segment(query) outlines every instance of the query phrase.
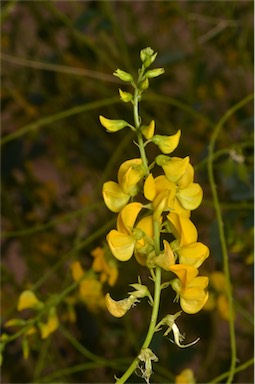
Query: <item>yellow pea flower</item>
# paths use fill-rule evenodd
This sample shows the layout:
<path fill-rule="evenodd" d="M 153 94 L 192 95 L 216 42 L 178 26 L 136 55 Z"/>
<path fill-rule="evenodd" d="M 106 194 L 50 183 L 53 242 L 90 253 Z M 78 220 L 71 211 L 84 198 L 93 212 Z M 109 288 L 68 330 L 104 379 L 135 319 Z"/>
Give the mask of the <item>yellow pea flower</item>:
<path fill-rule="evenodd" d="M 92 275 L 81 282 L 79 288 L 79 295 L 81 300 L 91 312 L 98 312 L 99 309 L 103 309 L 105 308 L 105 304 L 104 297 L 102 289 L 102 284 L 100 281 L 96 280 L 95 276 Z"/>
<path fill-rule="evenodd" d="M 122 189 L 118 183 L 112 181 L 108 181 L 103 184 L 103 188 L 102 192 L 104 201 L 106 205 L 111 211 L 116 213 L 121 211 L 121 210 L 128 202 L 131 196 L 131 195 L 125 193 Z"/>
<path fill-rule="evenodd" d="M 138 182 L 142 179 L 145 174 L 145 169 L 140 158 L 136 158 L 134 159 L 128 160 L 121 164 L 121 165 L 118 172 L 118 182 L 121 187 L 123 192 L 130 195 L 131 196 L 135 196 L 137 193 L 139 188 L 138 187 Z"/>
<path fill-rule="evenodd" d="M 125 261 L 129 260 L 132 256 L 134 251 L 135 245 L 137 238 L 133 232 L 133 227 L 135 223 L 137 217 L 142 208 L 142 203 L 130 203 L 122 209 L 118 216 L 117 223 L 117 230 L 111 230 L 106 237 L 107 241 L 112 253 L 117 259 L 121 261 Z"/>
<path fill-rule="evenodd" d="M 170 270 L 175 273 L 179 277 L 172 282 L 172 287 L 180 298 L 180 305 L 184 312 L 191 314 L 198 313 L 196 312 L 200 311 L 208 299 L 209 294 L 205 290 L 209 283 L 208 277 L 200 276 L 197 277 L 198 273 L 198 269 L 193 266 L 189 265 L 181 264 L 177 264 L 170 267 Z"/>
<path fill-rule="evenodd" d="M 156 163 L 163 168 L 165 174 L 167 178 L 170 182 L 177 183 L 179 179 L 183 176 L 188 166 L 189 162 L 189 158 L 188 156 L 183 159 L 178 157 L 171 157 L 164 155 L 158 155 L 156 158 Z"/>
<path fill-rule="evenodd" d="M 143 237 L 142 237 L 136 241 L 135 247 L 134 254 L 138 263 L 144 266 L 148 265 L 147 264 L 147 260 L 152 256 L 154 256 L 154 236 L 153 221 L 153 217 L 154 216 L 150 215 L 141 219 L 138 223 L 136 227 L 138 230 L 142 231 L 143 235 Z"/>
<path fill-rule="evenodd" d="M 177 188 L 177 190 L 176 195 L 181 204 L 185 209 L 189 210 L 193 210 L 197 208 L 201 203 L 203 196 L 203 192 L 201 186 L 197 183 L 192 183 L 187 186 L 188 187 L 182 188 Z"/>
<path fill-rule="evenodd" d="M 155 122 L 153 119 L 148 126 L 143 126 L 141 127 L 141 131 L 144 137 L 148 140 L 152 138 L 154 134 L 155 128 Z"/>
<path fill-rule="evenodd" d="M 103 127 L 105 127 L 108 132 L 116 132 L 120 130 L 129 125 L 126 121 L 122 120 L 110 119 L 105 118 L 104 116 L 100 115 L 99 117 L 100 123 L 101 123 Z"/>
<path fill-rule="evenodd" d="M 103 283 L 108 280 L 109 285 L 113 286 L 115 283 L 118 277 L 118 270 L 115 262 L 113 259 L 108 260 L 105 250 L 101 247 L 96 247 L 91 253 L 94 258 L 93 262 L 92 267 L 95 272 L 99 272 L 101 273 L 100 277 L 100 281 Z"/>
<path fill-rule="evenodd" d="M 29 290 L 24 290 L 19 297 L 17 307 L 18 311 L 21 311 L 25 309 L 31 309 L 40 310 L 43 306 L 44 304 L 40 301 L 37 298 L 33 291 Z"/>
<path fill-rule="evenodd" d="M 173 234 L 177 240 L 178 244 L 176 248 L 180 247 L 181 248 L 185 246 L 196 242 L 197 240 L 198 235 L 197 230 L 195 226 L 188 217 L 176 214 L 175 212 L 171 212 L 171 213 L 167 215 L 169 229 Z"/>
<path fill-rule="evenodd" d="M 40 323 L 38 324 L 40 329 L 42 339 L 45 339 L 59 327 L 59 322 L 55 307 L 51 307 L 50 311 L 49 311 L 47 323 Z"/>
<path fill-rule="evenodd" d="M 164 154 L 169 154 L 174 151 L 177 147 L 178 146 L 181 134 L 181 132 L 179 129 L 176 134 L 170 136 L 160 135 L 156 135 L 152 138 L 152 142 L 157 145 Z"/>
<path fill-rule="evenodd" d="M 197 268 L 202 265 L 202 264 L 205 260 L 205 259 L 209 257 L 209 249 L 207 246 L 200 242 L 194 242 L 196 243 L 189 244 L 183 247 L 176 250 L 177 253 L 179 257 L 179 261 L 181 265 L 182 264 L 192 265 Z"/>
<path fill-rule="evenodd" d="M 193 371 L 190 369 L 183 369 L 180 374 L 175 377 L 175 384 L 195 384 L 196 382 L 195 380 Z"/>

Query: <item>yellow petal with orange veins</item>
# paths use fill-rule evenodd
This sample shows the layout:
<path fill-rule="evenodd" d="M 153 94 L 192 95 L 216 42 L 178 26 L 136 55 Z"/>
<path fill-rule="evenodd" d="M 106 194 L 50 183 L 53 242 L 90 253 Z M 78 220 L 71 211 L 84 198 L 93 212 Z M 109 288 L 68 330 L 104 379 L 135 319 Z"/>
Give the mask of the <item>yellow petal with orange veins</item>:
<path fill-rule="evenodd" d="M 126 313 L 131 307 L 133 303 L 133 301 L 128 298 L 122 300 L 116 301 L 112 299 L 109 293 L 107 293 L 105 297 L 105 300 L 106 306 L 108 310 L 113 316 L 118 318 L 124 316 Z"/>
<path fill-rule="evenodd" d="M 115 182 L 111 181 L 107 181 L 109 182 L 104 183 L 102 192 L 103 194 L 104 201 L 106 205 L 111 211 L 116 213 L 121 211 L 121 210 L 128 202 L 131 196 L 123 192 L 120 186 L 120 185 Z"/>
<path fill-rule="evenodd" d="M 193 210 L 197 208 L 201 203 L 203 197 L 203 193 L 202 189 L 200 185 L 196 183 L 192 183 L 185 188 L 181 189 L 177 189 L 177 191 L 176 195 L 180 202 L 183 207 L 188 210 Z"/>
<path fill-rule="evenodd" d="M 111 251 L 116 258 L 121 261 L 125 261 L 129 260 L 132 256 L 134 251 L 135 241 L 135 240 L 132 236 L 124 234 L 120 232 L 112 229 L 106 237 L 109 246 Z"/>
<path fill-rule="evenodd" d="M 144 195 L 147 200 L 151 201 L 155 198 L 156 194 L 156 190 L 155 181 L 153 175 L 150 173 L 148 177 L 146 179 L 144 185 Z"/>

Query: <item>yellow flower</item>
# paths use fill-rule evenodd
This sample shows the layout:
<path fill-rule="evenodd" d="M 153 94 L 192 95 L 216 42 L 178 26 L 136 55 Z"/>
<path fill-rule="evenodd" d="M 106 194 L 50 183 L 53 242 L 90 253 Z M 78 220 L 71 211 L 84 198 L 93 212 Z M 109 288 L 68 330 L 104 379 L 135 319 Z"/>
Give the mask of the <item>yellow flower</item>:
<path fill-rule="evenodd" d="M 209 257 L 209 250 L 207 246 L 200 242 L 197 242 L 190 244 L 176 250 L 177 253 L 179 257 L 179 261 L 181 265 L 182 264 L 192 265 L 197 268 L 203 263 L 205 259 Z"/>
<path fill-rule="evenodd" d="M 108 292 L 105 297 L 105 300 L 106 306 L 109 312 L 115 317 L 123 317 L 126 313 L 133 305 L 135 301 L 137 301 L 138 300 L 134 297 L 128 296 L 130 297 L 117 301 L 113 300 Z"/>
<path fill-rule="evenodd" d="M 116 213 L 120 211 L 128 202 L 131 196 L 128 194 L 124 193 L 119 184 L 115 182 L 111 181 L 108 181 L 103 184 L 103 188 L 102 192 L 104 201 L 106 205 L 111 211 Z"/>
<path fill-rule="evenodd" d="M 163 167 L 167 180 L 176 184 L 176 197 L 179 201 L 183 208 L 187 210 L 193 210 L 197 208 L 201 203 L 203 195 L 203 191 L 199 184 L 193 182 L 194 176 L 194 171 L 193 167 L 189 164 L 189 157 L 186 157 L 183 159 L 175 157 L 170 157 L 163 155 L 159 155 L 156 159 L 157 164 Z"/>
<path fill-rule="evenodd" d="M 189 162 L 189 158 L 188 156 L 183 159 L 178 157 L 171 157 L 164 155 L 158 155 L 156 158 L 156 163 L 163 168 L 164 171 L 167 178 L 170 182 L 177 183 L 180 178 L 182 177 L 186 170 L 188 166 Z"/>
<path fill-rule="evenodd" d="M 120 130 L 129 125 L 126 121 L 122 120 L 118 120 L 108 119 L 101 115 L 100 114 L 99 119 L 101 124 L 106 128 L 108 132 L 115 132 Z"/>
<path fill-rule="evenodd" d="M 103 282 L 108 281 L 109 285 L 113 286 L 115 283 L 118 277 L 118 270 L 116 265 L 113 260 L 107 260 L 105 250 L 101 247 L 96 247 L 91 253 L 94 258 L 93 262 L 92 267 L 95 272 L 99 272 L 101 273 L 100 278 L 101 282 Z"/>
<path fill-rule="evenodd" d="M 111 230 L 108 234 L 106 238 L 111 251 L 116 258 L 121 261 L 125 261 L 129 260 L 132 256 L 134 251 L 136 240 L 140 237 L 138 232 L 134 233 L 133 228 L 137 217 L 142 208 L 142 204 L 137 202 L 126 205 L 118 215 L 117 224 L 117 230 Z"/>
<path fill-rule="evenodd" d="M 102 289 L 102 283 L 97 280 L 96 280 L 94 276 L 92 276 L 87 278 L 80 283 L 79 290 L 79 295 L 81 300 L 91 312 L 96 312 L 100 309 L 104 309 L 105 308 L 105 304 L 104 297 Z"/>
<path fill-rule="evenodd" d="M 152 138 L 154 134 L 155 128 L 155 122 L 153 119 L 148 126 L 143 126 L 141 127 L 141 131 L 145 138 L 148 140 Z"/>
<path fill-rule="evenodd" d="M 123 192 L 130 195 L 131 196 L 135 196 L 137 193 L 139 189 L 137 183 L 142 179 L 145 174 L 145 169 L 140 158 L 134 158 L 136 159 L 132 159 L 128 160 L 121 164 L 121 165 L 118 172 L 118 182 L 121 187 Z"/>
<path fill-rule="evenodd" d="M 76 261 L 72 263 L 70 267 L 71 267 L 72 276 L 75 281 L 77 281 L 79 280 L 84 276 L 85 272 L 82 267 L 79 261 Z"/>
<path fill-rule="evenodd" d="M 178 384 L 195 384 L 195 380 L 193 372 L 191 369 L 183 369 L 180 374 L 175 377 L 175 383 Z"/>
<path fill-rule="evenodd" d="M 138 193 L 139 189 L 138 183 L 143 177 L 145 173 L 144 167 L 140 158 L 136 158 L 124 162 L 121 165 L 118 172 L 118 183 L 112 181 L 108 181 L 104 183 L 102 192 L 105 203 L 110 210 L 116 213 L 121 211 L 128 202 L 130 198 Z"/>
<path fill-rule="evenodd" d="M 51 307 L 48 315 L 48 319 L 47 323 L 39 323 L 38 325 L 40 329 L 42 339 L 45 339 L 59 327 L 59 322 L 55 307 Z"/>
<path fill-rule="evenodd" d="M 178 146 L 181 134 L 181 132 L 179 129 L 176 134 L 170 136 L 156 135 L 152 138 L 152 142 L 157 145 L 164 154 L 169 154 L 174 151 L 177 147 Z"/>
<path fill-rule="evenodd" d="M 32 309 L 39 310 L 43 307 L 43 303 L 37 299 L 36 295 L 30 290 L 24 290 L 19 297 L 17 308 L 19 312 L 25 309 Z"/>
<path fill-rule="evenodd" d="M 174 212 L 171 212 L 171 213 L 167 215 L 168 223 L 167 222 L 168 228 L 168 230 L 173 233 L 173 234 L 177 240 L 178 246 L 174 247 L 177 248 L 181 248 L 185 246 L 196 242 L 197 240 L 198 235 L 197 230 L 195 226 L 191 221 L 190 219 L 182 215 L 179 215 Z"/>
<path fill-rule="evenodd" d="M 208 277 L 200 276 L 197 277 L 198 273 L 198 269 L 193 266 L 189 265 L 181 264 L 177 264 L 170 267 L 170 270 L 175 273 L 179 277 L 172 282 L 172 287 L 180 298 L 180 305 L 184 312 L 191 314 L 198 313 L 196 312 L 200 311 L 208 299 L 208 292 L 205 292 L 205 288 L 207 287 L 208 283 Z"/>

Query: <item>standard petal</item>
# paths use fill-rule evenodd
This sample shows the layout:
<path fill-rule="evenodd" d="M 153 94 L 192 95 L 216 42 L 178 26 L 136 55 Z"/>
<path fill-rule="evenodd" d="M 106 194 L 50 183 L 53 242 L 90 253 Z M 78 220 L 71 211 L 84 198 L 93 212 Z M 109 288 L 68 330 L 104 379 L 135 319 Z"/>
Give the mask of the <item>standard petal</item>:
<path fill-rule="evenodd" d="M 131 234 L 133 228 L 138 215 L 140 212 L 143 206 L 141 203 L 137 202 L 132 202 L 134 203 L 127 204 L 121 211 L 118 216 L 117 221 L 117 230 L 123 233 L 127 234 Z"/>
<path fill-rule="evenodd" d="M 131 196 L 123 192 L 119 184 L 115 182 L 111 181 L 107 181 L 103 186 L 103 191 L 102 191 L 105 204 L 112 212 L 120 212 L 123 207 L 127 204 Z"/>
<path fill-rule="evenodd" d="M 180 280 L 182 284 L 182 289 L 185 290 L 189 285 L 196 277 L 198 274 L 198 269 L 193 266 L 189 265 L 181 264 L 174 264 L 176 265 L 172 265 L 169 269 L 177 275 Z"/>
<path fill-rule="evenodd" d="M 151 201 L 155 198 L 156 194 L 156 187 L 155 180 L 152 174 L 150 173 L 148 177 L 146 179 L 144 185 L 144 195 L 147 200 Z"/>
<path fill-rule="evenodd" d="M 200 242 L 195 242 L 197 243 L 193 243 L 181 248 L 177 251 L 179 257 L 179 261 L 181 264 L 185 264 L 192 265 L 197 268 L 200 266 L 209 255 L 209 250 L 207 246 Z"/>
<path fill-rule="evenodd" d="M 188 217 L 182 216 L 184 215 L 179 215 L 174 212 L 171 212 L 167 217 L 167 218 L 169 222 L 170 228 L 173 234 L 179 242 L 179 246 L 182 247 L 189 244 L 196 242 L 197 240 L 198 235 L 197 230 L 195 226 Z"/>
<path fill-rule="evenodd" d="M 203 197 L 203 193 L 202 189 L 200 185 L 196 183 L 192 183 L 185 188 L 181 189 L 177 189 L 176 195 L 180 202 L 183 207 L 188 210 L 193 210 L 197 208 L 201 203 Z"/>
<path fill-rule="evenodd" d="M 133 237 L 122 233 L 115 230 L 111 230 L 107 236 L 106 238 L 109 246 L 113 254 L 117 259 L 121 261 L 125 261 L 129 260 L 132 256 L 134 251 L 135 241 Z"/>
<path fill-rule="evenodd" d="M 176 134 L 169 136 L 159 135 L 155 135 L 152 139 L 152 140 L 160 149 L 164 154 L 169 154 L 174 151 L 177 147 L 178 146 L 181 134 L 181 132 L 179 129 Z"/>

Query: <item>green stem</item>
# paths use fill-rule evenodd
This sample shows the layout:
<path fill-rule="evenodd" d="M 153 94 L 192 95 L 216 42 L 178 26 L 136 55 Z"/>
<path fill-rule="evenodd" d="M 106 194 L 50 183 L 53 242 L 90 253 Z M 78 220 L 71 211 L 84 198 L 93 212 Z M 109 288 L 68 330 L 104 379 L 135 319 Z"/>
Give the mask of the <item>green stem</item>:
<path fill-rule="evenodd" d="M 208 175 L 211 188 L 214 205 L 215 210 L 218 224 L 219 235 L 221 244 L 223 259 L 223 265 L 224 273 L 226 277 L 227 285 L 227 294 L 229 306 L 229 330 L 230 334 L 231 356 L 231 362 L 230 369 L 226 383 L 226 384 L 230 384 L 232 381 L 235 373 L 236 361 L 236 348 L 235 329 L 234 314 L 233 297 L 231 281 L 229 262 L 226 240 L 224 232 L 224 224 L 223 220 L 216 186 L 213 171 L 213 160 L 215 144 L 217 138 L 222 128 L 225 123 L 235 112 L 246 104 L 253 99 L 253 95 L 249 95 L 238 103 L 228 110 L 215 127 L 209 146 L 208 169 Z"/>
<path fill-rule="evenodd" d="M 155 279 L 154 281 L 155 285 L 154 296 L 153 307 L 151 316 L 150 323 L 147 335 L 141 348 L 141 350 L 149 347 L 154 334 L 157 321 L 158 314 L 160 301 L 161 287 L 161 268 L 156 266 Z M 134 371 L 137 367 L 139 361 L 138 357 L 136 357 L 121 378 L 116 381 L 116 384 L 124 384 Z M 160 237 L 159 225 L 158 221 L 154 220 L 154 234 L 155 248 L 156 254 L 160 253 Z"/>

